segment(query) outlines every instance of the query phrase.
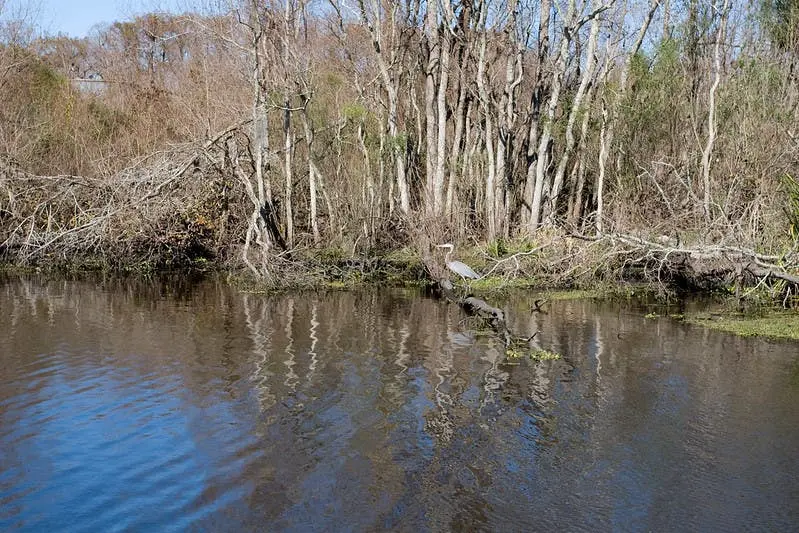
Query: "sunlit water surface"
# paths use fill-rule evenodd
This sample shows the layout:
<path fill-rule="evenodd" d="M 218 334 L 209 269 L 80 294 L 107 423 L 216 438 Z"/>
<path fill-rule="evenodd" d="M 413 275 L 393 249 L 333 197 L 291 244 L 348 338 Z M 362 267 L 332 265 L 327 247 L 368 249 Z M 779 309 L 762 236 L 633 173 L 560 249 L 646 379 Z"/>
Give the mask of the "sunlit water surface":
<path fill-rule="evenodd" d="M 537 362 L 525 357 L 508 360 L 498 339 L 465 320 L 459 307 L 412 292 L 385 289 L 351 293 L 267 295 L 242 293 L 221 283 L 143 283 L 13 280 L 0 282 L 0 530 L 47 531 L 239 531 L 488 530 L 501 531 L 682 531 L 799 530 L 799 344 L 732 337 L 665 319 L 647 319 L 641 306 L 587 301 L 552 302 L 548 315 L 530 315 L 531 296 L 516 296 L 503 303 L 515 334 L 540 333 L 531 344 L 563 354 L 562 360 Z"/>

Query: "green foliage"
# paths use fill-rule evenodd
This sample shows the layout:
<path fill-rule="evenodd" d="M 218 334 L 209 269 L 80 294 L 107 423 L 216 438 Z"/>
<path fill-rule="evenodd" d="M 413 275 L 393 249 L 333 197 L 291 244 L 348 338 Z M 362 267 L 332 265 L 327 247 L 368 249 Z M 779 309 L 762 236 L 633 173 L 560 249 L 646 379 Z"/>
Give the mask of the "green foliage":
<path fill-rule="evenodd" d="M 505 354 L 508 359 L 516 359 L 520 358 L 523 354 L 523 352 L 515 347 L 511 346 L 506 349 Z"/>
<path fill-rule="evenodd" d="M 344 106 L 342 110 L 342 113 L 347 120 L 357 121 L 361 121 L 365 119 L 368 115 L 368 111 L 364 105 L 357 103 L 351 103 Z"/>
<path fill-rule="evenodd" d="M 761 11 L 761 19 L 773 42 L 782 50 L 790 50 L 796 52 L 799 45 L 799 0 L 762 0 Z"/>
<path fill-rule="evenodd" d="M 522 277 L 516 277 L 490 276 L 470 281 L 468 285 L 470 289 L 483 294 L 500 294 L 505 293 L 511 290 L 517 291 L 532 288 L 536 286 L 536 281 L 534 278 Z"/>
<path fill-rule="evenodd" d="M 688 86 L 686 78 L 682 73 L 679 43 L 671 38 L 661 41 L 651 58 L 640 52 L 633 57 L 630 68 L 630 90 L 623 105 L 621 116 L 626 158 L 639 158 L 641 153 L 656 153 L 674 145 L 675 131 L 680 130 L 689 112 Z M 624 167 L 631 169 L 628 181 L 640 174 L 632 161 Z M 624 182 L 625 175 L 617 177 Z"/>
<path fill-rule="evenodd" d="M 562 356 L 556 352 L 544 349 L 535 349 L 529 353 L 529 358 L 536 362 L 557 360 L 562 359 Z M 526 350 L 513 346 L 510 346 L 505 351 L 505 355 L 507 359 L 519 359 L 525 354 Z"/>
<path fill-rule="evenodd" d="M 510 240 L 500 237 L 488 243 L 485 248 L 485 253 L 491 257 L 497 259 L 509 256 L 513 254 L 529 252 L 535 248 L 535 244 L 529 240 L 525 239 L 510 239 Z"/>
<path fill-rule="evenodd" d="M 393 153 L 399 152 L 400 153 L 404 153 L 407 149 L 408 139 L 408 135 L 405 133 L 400 133 L 393 137 L 389 139 L 388 146 L 389 150 Z"/>
<path fill-rule="evenodd" d="M 786 74 L 778 64 L 758 59 L 741 59 L 737 64 L 735 74 L 720 88 L 717 112 L 718 123 L 721 131 L 727 131 L 731 128 L 740 129 L 739 123 L 744 117 L 750 121 L 755 120 L 759 124 L 766 124 L 770 125 L 792 123 L 793 113 L 789 106 L 785 106 L 784 93 L 786 82 Z M 742 130 L 744 134 L 758 135 L 758 129 Z"/>
<path fill-rule="evenodd" d="M 65 135 L 63 131 L 58 128 L 51 128 L 40 133 L 33 144 L 31 156 L 40 159 L 45 159 L 50 155 L 59 151 L 68 144 L 69 140 Z"/>
<path fill-rule="evenodd" d="M 346 254 L 342 248 L 338 247 L 329 247 L 317 251 L 316 256 L 321 263 L 326 264 L 336 264 L 346 258 Z"/>
<path fill-rule="evenodd" d="M 779 65 L 761 60 L 751 58 L 749 59 L 742 59 L 738 64 L 738 72 L 737 78 L 741 84 L 749 87 L 756 86 L 762 90 L 769 94 L 773 94 L 782 89 L 784 84 L 785 74 L 779 67 Z M 761 97 L 764 92 L 759 91 Z"/>
<path fill-rule="evenodd" d="M 782 177 L 782 184 L 786 192 L 787 200 L 783 209 L 788 222 L 788 234 L 793 243 L 799 242 L 799 181 L 787 174 Z"/>
<path fill-rule="evenodd" d="M 67 80 L 52 69 L 40 61 L 34 61 L 30 66 L 30 75 L 29 79 L 31 95 L 33 102 L 40 105 L 48 104 L 59 97 L 63 96 L 63 91 L 67 85 Z"/>
<path fill-rule="evenodd" d="M 545 294 L 547 299 L 555 301 L 563 301 L 587 299 L 595 299 L 601 296 L 600 292 L 592 290 L 571 290 L 569 291 L 550 291 Z"/>
<path fill-rule="evenodd" d="M 129 119 L 121 112 L 113 109 L 98 100 L 93 99 L 88 102 L 87 109 L 90 118 L 95 125 L 94 132 L 98 141 L 104 141 L 109 139 L 122 128 L 124 128 Z"/>
<path fill-rule="evenodd" d="M 339 90 L 344 84 L 344 77 L 340 74 L 336 72 L 330 71 L 326 71 L 322 76 L 321 82 L 322 86 L 326 87 L 330 92 L 335 92 Z"/>
<path fill-rule="evenodd" d="M 508 251 L 508 249 L 504 239 L 500 238 L 489 243 L 486 250 L 489 255 L 494 258 L 500 258 L 504 256 Z"/>

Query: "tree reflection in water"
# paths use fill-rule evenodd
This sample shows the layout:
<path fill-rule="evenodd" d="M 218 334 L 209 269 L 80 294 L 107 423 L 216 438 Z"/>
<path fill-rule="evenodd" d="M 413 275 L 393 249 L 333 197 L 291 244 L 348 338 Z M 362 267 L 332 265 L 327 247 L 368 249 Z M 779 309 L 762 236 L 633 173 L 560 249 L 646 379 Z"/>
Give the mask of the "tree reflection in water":
<path fill-rule="evenodd" d="M 507 360 L 501 341 L 463 326 L 460 308 L 407 291 L 272 295 L 240 293 L 220 283 L 84 281 L 53 281 L 21 277 L 0 284 L 0 363 L 0 509 L 0 529 L 59 529 L 65 517 L 87 529 L 157 529 L 175 524 L 204 529 L 440 530 L 445 529 L 725 529 L 746 523 L 756 529 L 786 530 L 799 521 L 795 483 L 799 445 L 795 377 L 799 349 L 795 345 L 736 338 L 667 320 L 646 320 L 641 307 L 583 301 L 553 302 L 548 315 L 529 315 L 531 296 L 516 296 L 503 303 L 513 331 L 541 331 L 534 345 L 563 354 L 561 361 Z"/>

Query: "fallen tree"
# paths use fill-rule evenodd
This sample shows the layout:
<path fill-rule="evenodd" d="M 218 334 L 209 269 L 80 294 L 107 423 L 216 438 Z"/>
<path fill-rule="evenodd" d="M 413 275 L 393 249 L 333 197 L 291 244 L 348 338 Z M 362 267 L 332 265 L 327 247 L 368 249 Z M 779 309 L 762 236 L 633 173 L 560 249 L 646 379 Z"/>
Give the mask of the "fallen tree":
<path fill-rule="evenodd" d="M 0 161 L 0 260 L 17 265 L 53 265 L 57 263 L 79 263 L 84 260 L 101 261 L 110 266 L 129 266 L 134 263 L 151 262 L 160 266 L 182 266 L 196 258 L 214 256 L 213 243 L 222 239 L 219 231 L 231 217 L 223 176 L 201 165 L 201 149 L 188 145 L 141 160 L 112 176 L 92 177 L 65 175 L 43 176 L 27 173 L 7 161 Z"/>
<path fill-rule="evenodd" d="M 702 244 L 686 245 L 681 243 L 679 237 L 664 237 L 658 241 L 645 239 L 638 236 L 616 233 L 594 236 L 571 234 L 576 239 L 596 243 L 603 243 L 616 254 L 624 257 L 623 263 L 626 268 L 638 267 L 646 279 L 660 284 L 677 283 L 709 288 L 720 283 L 734 284 L 736 296 L 743 297 L 742 288 L 763 286 L 773 282 L 782 282 L 777 285 L 772 283 L 786 302 L 791 296 L 795 296 L 799 287 L 799 245 L 795 245 L 784 253 L 778 255 L 761 253 L 752 249 L 736 245 L 722 244 Z"/>
<path fill-rule="evenodd" d="M 263 226 L 269 230 L 273 242 L 282 243 L 280 231 L 269 208 L 248 206 L 248 175 L 254 173 L 252 158 L 231 154 L 229 140 L 246 136 L 245 122 L 236 124 L 216 134 L 205 142 L 189 143 L 150 155 L 111 175 L 96 177 L 65 175 L 37 175 L 24 171 L 11 160 L 0 160 L 0 260 L 17 265 L 34 265 L 79 264 L 86 261 L 97 262 L 113 268 L 127 268 L 141 263 L 156 268 L 186 267 L 196 260 L 221 260 L 236 262 L 230 253 L 249 247 L 253 213 L 264 219 Z M 274 255 L 286 250 L 284 245 Z"/>
<path fill-rule="evenodd" d="M 470 294 L 460 296 L 451 282 L 447 279 L 440 279 L 435 281 L 440 290 L 440 295 L 447 300 L 456 303 L 470 316 L 477 317 L 491 328 L 503 343 L 506 353 L 516 348 L 524 349 L 529 347 L 529 343 L 537 336 L 538 330 L 528 337 L 515 334 L 510 330 L 507 324 L 505 313 L 502 309 L 493 306 L 484 300 Z M 538 302 L 533 312 L 541 312 Z"/>

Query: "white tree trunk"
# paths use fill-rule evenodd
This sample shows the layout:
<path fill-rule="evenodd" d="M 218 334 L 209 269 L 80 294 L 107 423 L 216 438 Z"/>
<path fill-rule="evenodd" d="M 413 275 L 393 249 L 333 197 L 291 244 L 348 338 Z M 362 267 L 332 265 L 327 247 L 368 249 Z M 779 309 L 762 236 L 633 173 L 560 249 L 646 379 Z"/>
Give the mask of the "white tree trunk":
<path fill-rule="evenodd" d="M 462 69 L 459 84 L 459 92 L 452 146 L 450 151 L 449 168 L 445 206 L 445 215 L 448 219 L 452 219 L 453 200 L 458 172 L 462 172 L 464 167 L 461 163 L 462 141 L 464 134 L 464 123 L 467 119 L 466 98 L 466 94 L 467 84 L 465 78 L 465 69 Z"/>
<path fill-rule="evenodd" d="M 598 5 L 598 0 L 592 0 L 592 14 L 593 18 L 590 29 L 586 54 L 586 66 L 583 72 L 580 84 L 575 94 L 569 114 L 565 134 L 565 146 L 557 168 L 550 193 L 551 203 L 549 215 L 552 220 L 557 213 L 557 203 L 564 179 L 567 166 L 576 142 L 574 132 L 574 128 L 578 115 L 582 108 L 582 104 L 590 85 L 594 79 L 597 64 L 596 49 L 600 25 L 599 10 L 603 9 Z M 579 32 L 579 27 L 574 30 Z"/>
<path fill-rule="evenodd" d="M 446 166 L 447 124 L 447 114 L 446 99 L 450 70 L 450 51 L 449 39 L 444 35 L 440 35 L 438 41 L 441 49 L 440 56 L 440 74 L 437 98 L 437 140 L 435 173 L 433 183 L 433 197 L 434 207 L 433 211 L 435 216 L 440 216 L 444 210 L 444 191 Z"/>
<path fill-rule="evenodd" d="M 714 51 L 714 78 L 709 92 L 708 107 L 708 134 L 707 141 L 703 150 L 701 163 L 704 189 L 703 200 L 703 210 L 706 221 L 710 223 L 711 215 L 711 187 L 710 176 L 712 163 L 711 158 L 717 134 L 716 113 L 716 94 L 720 83 L 722 54 L 721 47 L 724 40 L 728 13 L 730 5 L 730 0 L 724 0 L 721 10 Z"/>
<path fill-rule="evenodd" d="M 555 115 L 560 99 L 563 78 L 566 70 L 569 46 L 571 41 L 571 28 L 576 26 L 575 22 L 576 0 L 569 0 L 564 31 L 560 41 L 560 46 L 552 78 L 552 83 L 549 101 L 546 110 L 546 114 L 543 120 L 542 130 L 538 145 L 536 167 L 534 193 L 531 207 L 530 230 L 535 231 L 540 223 L 546 170 L 548 165 L 548 151 Z"/>
<path fill-rule="evenodd" d="M 487 4 L 482 2 L 479 25 L 481 32 L 478 61 L 477 83 L 481 106 L 485 120 L 485 141 L 488 160 L 488 167 L 485 173 L 485 214 L 488 233 L 487 237 L 490 241 L 496 237 L 495 189 L 496 171 L 494 156 L 493 127 L 491 100 L 487 87 L 486 68 L 487 30 L 486 26 L 487 16 Z"/>
<path fill-rule="evenodd" d="M 639 29 L 636 40 L 627 57 L 621 71 L 619 87 L 609 111 L 603 107 L 603 121 L 600 133 L 600 148 L 598 164 L 598 172 L 596 192 L 597 198 L 596 229 L 600 234 L 603 230 L 604 184 L 608 156 L 611 150 L 621 104 L 626 96 L 628 75 L 632 58 L 636 55 L 642 44 L 645 35 L 650 25 L 655 12 L 662 0 L 651 0 L 650 8 Z"/>
<path fill-rule="evenodd" d="M 538 62 L 535 83 L 529 109 L 528 118 L 530 125 L 527 142 L 528 146 L 527 153 L 528 166 L 526 176 L 524 197 L 529 210 L 528 227 L 532 232 L 537 226 L 538 219 L 533 220 L 532 211 L 535 195 L 537 165 L 531 164 L 536 158 L 538 153 L 541 103 L 544 97 L 546 90 L 548 76 L 545 71 L 545 66 L 548 62 L 549 56 L 549 38 L 551 15 L 551 0 L 541 0 L 540 5 L 538 36 Z"/>
<path fill-rule="evenodd" d="M 410 214 L 410 197 L 406 174 L 404 150 L 402 148 L 402 141 L 399 137 L 399 120 L 398 107 L 399 81 L 393 70 L 396 63 L 396 49 L 392 48 L 387 59 L 382 36 L 383 26 L 384 10 L 377 0 L 371 0 L 371 15 L 367 10 L 364 0 L 358 1 L 362 23 L 366 24 L 369 30 L 375 52 L 382 83 L 387 95 L 388 103 L 388 120 L 389 146 L 393 153 L 400 208 L 403 214 Z M 397 11 L 400 7 L 399 3 L 392 3 L 388 16 L 392 31 L 396 24 Z M 396 46 L 396 38 L 392 45 Z"/>
<path fill-rule="evenodd" d="M 286 234 L 286 243 L 289 248 L 293 248 L 294 238 L 293 211 L 292 199 L 293 189 L 293 174 L 292 170 L 293 142 L 293 134 L 291 126 L 291 119 L 290 102 L 287 98 L 285 102 L 284 119 L 284 152 L 285 194 L 285 212 Z"/>
<path fill-rule="evenodd" d="M 302 113 L 303 125 L 305 134 L 308 153 L 309 191 L 309 216 L 314 242 L 317 245 L 320 241 L 320 235 L 318 223 L 317 189 L 316 166 L 314 162 L 313 149 L 313 145 L 315 137 L 315 132 L 307 111 L 308 102 L 306 99 Z"/>

